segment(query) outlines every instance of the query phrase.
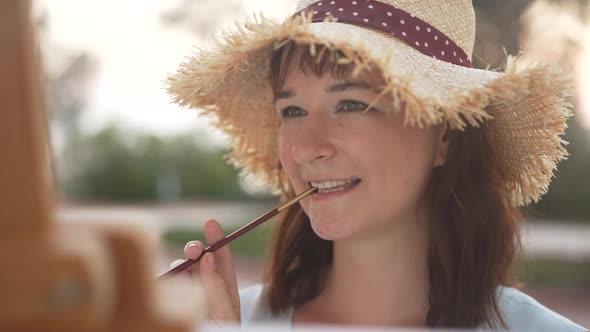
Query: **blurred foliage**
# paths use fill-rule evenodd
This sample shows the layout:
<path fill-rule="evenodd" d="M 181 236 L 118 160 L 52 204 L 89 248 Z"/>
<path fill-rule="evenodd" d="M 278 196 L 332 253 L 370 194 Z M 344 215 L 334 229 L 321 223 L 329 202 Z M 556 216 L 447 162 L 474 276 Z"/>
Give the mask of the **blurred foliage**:
<path fill-rule="evenodd" d="M 516 280 L 527 285 L 552 286 L 552 285 L 580 287 L 590 287 L 590 260 L 572 261 L 564 259 L 550 258 L 526 257 L 521 256 L 514 262 L 514 269 Z M 233 254 L 238 257 L 243 256 L 257 258 L 262 258 L 266 256 L 268 252 L 268 246 L 271 228 L 267 225 L 262 225 L 237 239 L 230 244 Z M 166 231 L 163 236 L 163 240 L 169 246 L 182 251 L 187 242 L 194 240 L 199 240 L 205 243 L 205 236 L 203 230 L 185 229 L 176 229 Z M 230 229 L 226 231 L 227 235 L 237 229 Z"/>
<path fill-rule="evenodd" d="M 163 202 L 196 198 L 235 200 L 247 197 L 240 187 L 237 171 L 227 164 L 224 158 L 225 151 L 211 148 L 206 133 L 183 134 L 170 137 L 162 137 L 136 132 L 113 125 L 108 126 L 95 133 L 84 132 L 82 124 L 93 77 L 99 64 L 92 55 L 82 52 L 72 52 L 60 48 L 56 43 L 49 39 L 51 24 L 43 11 L 35 21 L 43 39 L 46 69 L 45 74 L 48 93 L 48 108 L 51 130 L 50 150 L 53 156 L 52 167 L 57 189 L 66 201 L 120 202 Z"/>
<path fill-rule="evenodd" d="M 514 270 L 518 281 L 528 285 L 549 286 L 555 286 L 590 287 L 590 260 L 574 261 L 561 259 L 543 258 L 533 258 L 523 259 L 522 257 L 515 262 Z"/>
<path fill-rule="evenodd" d="M 223 158 L 224 151 L 209 148 L 204 144 L 200 143 L 206 135 L 197 133 L 164 138 L 147 134 L 131 133 L 124 129 L 113 126 L 108 126 L 95 134 L 85 137 L 80 141 L 74 157 L 68 159 L 74 162 L 75 167 L 70 169 L 70 175 L 62 182 L 64 194 L 72 200 L 115 201 L 119 202 L 150 201 L 169 201 L 185 198 L 237 199 L 245 197 L 237 180 L 237 172 Z"/>
<path fill-rule="evenodd" d="M 261 258 L 266 256 L 268 252 L 268 245 L 270 241 L 270 237 L 271 229 L 270 225 L 261 225 L 245 234 L 233 241 L 230 245 L 232 253 L 237 256 L 257 257 Z M 187 242 L 194 240 L 198 240 L 206 243 L 204 232 L 202 230 L 184 229 L 173 229 L 165 231 L 162 237 L 165 243 L 171 247 L 183 249 Z M 224 230 L 227 235 L 237 230 L 237 228 Z"/>
<path fill-rule="evenodd" d="M 570 143 L 567 147 L 570 154 L 568 160 L 561 162 L 559 165 L 549 191 L 540 202 L 527 207 L 524 212 L 533 219 L 554 219 L 554 221 L 571 221 L 586 222 L 590 223 L 590 135 L 587 129 L 582 128 L 579 122 L 570 118 L 569 124 L 569 128 L 564 139 Z"/>
<path fill-rule="evenodd" d="M 545 40 L 542 34 L 534 34 L 535 31 L 527 31 L 527 23 L 522 14 L 535 2 L 531 0 L 519 0 L 503 1 L 500 6 L 497 1 L 485 0 L 473 0 L 477 19 L 476 42 L 474 49 L 474 66 L 481 68 L 500 68 L 505 64 L 506 54 L 518 54 L 526 43 L 537 43 L 536 51 L 547 50 L 551 55 L 561 57 L 552 60 L 566 71 L 575 68 L 571 63 L 582 46 L 570 39 L 572 31 L 563 31 L 559 35 L 563 40 L 561 46 L 551 42 L 551 50 L 546 47 L 549 41 Z M 590 222 L 590 135 L 588 130 L 582 127 L 580 117 L 574 116 L 568 120 L 569 128 L 564 139 L 570 143 L 567 147 L 570 154 L 569 159 L 560 163 L 549 191 L 540 202 L 524 209 L 525 214 L 532 219 L 553 219 L 557 221 L 569 221 Z M 589 0 L 569 0 L 565 1 L 545 0 L 546 4 L 558 4 L 564 8 L 569 5 L 574 20 L 590 24 L 586 16 L 590 11 Z M 572 29 L 570 25 L 560 28 L 560 22 L 556 18 L 551 26 L 553 35 L 559 33 L 558 29 Z M 528 54 L 546 60 L 546 54 L 532 54 Z M 571 102 L 576 105 L 577 96 L 573 96 Z M 557 16 L 557 12 L 546 14 Z M 558 47 L 562 51 L 555 51 Z"/>
<path fill-rule="evenodd" d="M 136 132 L 113 125 L 108 126 L 95 133 L 84 132 L 81 128 L 81 123 L 86 107 L 87 83 L 93 72 L 94 60 L 86 54 L 76 54 L 56 73 L 49 76 L 49 108 L 53 139 L 52 149 L 55 159 L 54 172 L 60 192 L 69 201 L 149 202 L 197 198 L 220 199 L 241 199 L 246 197 L 239 184 L 238 172 L 228 165 L 223 157 L 225 152 L 220 149 L 212 149 L 207 139 L 209 134 L 199 132 L 168 137 L 162 137 Z M 64 140 L 60 149 L 54 146 L 59 136 Z"/>
<path fill-rule="evenodd" d="M 519 36 L 521 30 L 520 17 L 525 9 L 532 1 L 530 0 L 518 0 L 502 1 L 500 6 L 498 1 L 490 0 L 473 0 L 476 16 L 476 40 L 474 48 L 473 65 L 478 68 L 497 68 L 502 67 L 505 63 L 505 54 L 517 54 L 520 50 Z"/>
<path fill-rule="evenodd" d="M 523 16 L 532 5 L 541 2 L 548 4 L 556 4 L 565 9 L 570 9 L 577 17 L 580 22 L 587 21 L 589 0 L 511 0 L 499 2 L 494 0 L 472 0 L 476 15 L 476 36 L 474 48 L 474 66 L 478 68 L 500 68 L 505 64 L 506 54 L 515 55 L 522 51 L 529 38 L 535 37 L 540 39 L 544 36 L 530 36 L 527 30 L 527 23 Z M 557 22 L 556 17 L 559 13 L 553 12 L 552 23 L 548 26 L 554 30 L 560 29 L 561 22 Z M 553 59 L 554 63 L 564 65 L 564 59 Z M 564 55 L 572 54 L 573 49 L 567 49 Z M 567 47 L 575 48 L 579 45 L 571 44 Z M 554 52 L 545 46 L 545 52 Z M 562 45 L 551 45 L 552 49 Z M 566 32 L 562 37 L 568 37 Z"/>

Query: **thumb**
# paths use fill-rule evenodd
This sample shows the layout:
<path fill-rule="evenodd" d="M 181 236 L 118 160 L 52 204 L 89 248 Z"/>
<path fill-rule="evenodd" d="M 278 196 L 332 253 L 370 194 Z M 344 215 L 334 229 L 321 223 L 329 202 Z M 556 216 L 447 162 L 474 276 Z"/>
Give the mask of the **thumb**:
<path fill-rule="evenodd" d="M 200 274 L 201 280 L 207 293 L 207 297 L 209 312 L 209 319 L 214 322 L 221 323 L 240 323 L 240 307 L 239 298 L 236 300 L 232 297 L 228 286 L 217 269 L 215 258 L 212 253 L 205 254 L 200 262 Z"/>

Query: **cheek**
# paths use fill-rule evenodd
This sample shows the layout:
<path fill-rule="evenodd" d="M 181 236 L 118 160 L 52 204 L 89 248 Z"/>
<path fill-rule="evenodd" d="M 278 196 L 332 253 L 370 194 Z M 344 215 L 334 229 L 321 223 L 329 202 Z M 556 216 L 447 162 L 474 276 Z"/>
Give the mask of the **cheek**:
<path fill-rule="evenodd" d="M 403 180 L 403 185 L 404 189 L 407 189 L 409 186 L 409 181 L 407 177 L 404 177 Z"/>
<path fill-rule="evenodd" d="M 434 138 L 429 131 L 401 129 L 394 134 L 390 134 L 382 138 L 387 140 L 388 144 L 380 143 L 378 151 L 372 148 L 373 163 L 376 168 L 374 178 L 377 182 L 378 191 L 384 192 L 383 201 L 388 201 L 392 199 L 402 205 L 410 205 L 418 200 L 427 187 L 433 167 L 436 143 Z"/>
<path fill-rule="evenodd" d="M 293 144 L 291 139 L 289 135 L 280 129 L 278 137 L 278 146 L 279 158 L 281 165 L 287 176 L 292 183 L 296 173 L 296 163 L 291 152 Z"/>
<path fill-rule="evenodd" d="M 407 142 L 414 142 L 401 147 L 406 150 L 403 152 L 404 157 L 401 162 L 402 169 L 401 176 L 401 185 L 404 191 L 412 194 L 416 198 L 424 192 L 428 184 L 434 166 L 435 152 L 435 141 L 429 132 L 424 131 L 410 136 Z"/>
<path fill-rule="evenodd" d="M 295 192 L 296 193 L 300 193 L 307 189 L 308 185 L 302 181 L 299 181 L 298 172 L 298 165 L 293 156 L 292 152 L 293 142 L 291 137 L 284 132 L 279 131 L 278 142 L 279 158 L 282 168 Z M 309 199 L 303 199 L 300 203 L 305 213 L 309 215 Z"/>
<path fill-rule="evenodd" d="M 292 145 L 288 137 L 283 130 L 279 130 L 278 141 L 278 147 L 279 157 L 282 167 L 287 171 L 289 167 L 293 164 L 293 159 L 291 153 L 290 153 Z"/>

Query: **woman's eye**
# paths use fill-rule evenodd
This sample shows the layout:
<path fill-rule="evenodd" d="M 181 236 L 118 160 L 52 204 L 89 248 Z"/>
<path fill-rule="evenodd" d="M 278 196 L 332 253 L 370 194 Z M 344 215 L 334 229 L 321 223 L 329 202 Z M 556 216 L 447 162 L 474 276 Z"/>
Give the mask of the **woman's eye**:
<path fill-rule="evenodd" d="M 363 111 L 367 109 L 368 105 L 365 103 L 357 101 L 351 100 L 344 100 L 338 104 L 337 110 L 340 111 L 348 112 Z M 374 109 L 369 109 L 372 110 Z"/>
<path fill-rule="evenodd" d="M 290 118 L 303 116 L 307 113 L 304 110 L 298 107 L 294 106 L 290 106 L 285 108 L 281 111 L 281 117 L 284 118 Z"/>

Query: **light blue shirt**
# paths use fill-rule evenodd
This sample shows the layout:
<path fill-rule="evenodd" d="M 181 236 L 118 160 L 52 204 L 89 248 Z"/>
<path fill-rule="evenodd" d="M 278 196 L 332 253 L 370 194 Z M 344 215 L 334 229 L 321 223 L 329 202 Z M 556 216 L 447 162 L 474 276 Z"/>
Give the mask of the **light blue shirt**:
<path fill-rule="evenodd" d="M 588 330 L 576 324 L 570 320 L 548 309 L 531 297 L 520 291 L 514 288 L 508 287 L 500 287 L 498 292 L 499 300 L 499 306 L 509 330 L 512 331 L 559 332 L 588 332 Z M 243 326 L 259 324 L 292 325 L 293 313 L 292 308 L 278 316 L 272 316 L 267 307 L 263 305 L 261 299 L 262 285 L 258 284 L 247 288 L 240 291 L 241 313 L 241 321 Z"/>

